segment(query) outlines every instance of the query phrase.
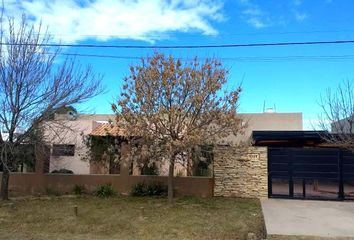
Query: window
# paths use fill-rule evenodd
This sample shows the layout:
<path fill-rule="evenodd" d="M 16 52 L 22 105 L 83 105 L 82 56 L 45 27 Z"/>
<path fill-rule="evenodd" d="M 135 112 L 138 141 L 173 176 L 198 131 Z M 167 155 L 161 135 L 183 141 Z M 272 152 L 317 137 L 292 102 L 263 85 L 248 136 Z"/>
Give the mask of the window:
<path fill-rule="evenodd" d="M 53 156 L 74 156 L 75 154 L 75 145 L 65 144 L 53 144 L 52 155 Z"/>

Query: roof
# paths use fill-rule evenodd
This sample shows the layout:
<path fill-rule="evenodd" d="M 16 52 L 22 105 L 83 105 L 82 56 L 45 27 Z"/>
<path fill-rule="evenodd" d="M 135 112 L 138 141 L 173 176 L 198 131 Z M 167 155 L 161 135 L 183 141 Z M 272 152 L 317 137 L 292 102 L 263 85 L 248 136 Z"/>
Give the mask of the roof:
<path fill-rule="evenodd" d="M 92 136 L 109 136 L 107 135 L 114 136 L 125 136 L 124 130 L 120 128 L 116 125 L 111 124 L 107 123 L 103 123 L 105 124 L 101 124 L 94 129 L 92 131 L 89 135 Z"/>
<path fill-rule="evenodd" d="M 329 136 L 329 133 L 326 131 L 253 131 L 252 136 L 254 141 L 254 145 L 259 146 L 314 146 L 319 145 L 324 143 L 324 137 Z"/>

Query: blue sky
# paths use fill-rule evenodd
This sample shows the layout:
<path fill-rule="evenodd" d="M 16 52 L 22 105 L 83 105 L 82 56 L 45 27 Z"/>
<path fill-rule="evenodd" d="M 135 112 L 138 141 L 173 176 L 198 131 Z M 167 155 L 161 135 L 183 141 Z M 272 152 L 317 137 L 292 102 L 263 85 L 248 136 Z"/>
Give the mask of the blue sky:
<path fill-rule="evenodd" d="M 54 37 L 54 41 L 77 44 L 81 43 L 125 45 L 196 45 L 311 41 L 354 40 L 354 29 L 352 18 L 354 10 L 354 1 L 348 0 L 227 0 L 223 1 L 199 0 L 142 1 L 104 0 L 59 0 L 49 1 L 43 0 L 23 1 L 5 0 L 6 14 L 18 16 L 24 11 L 35 24 L 42 20 Z M 277 112 L 303 112 L 305 129 L 311 128 L 310 122 L 316 124 L 316 120 L 321 111 L 318 101 L 327 88 L 335 88 L 342 80 L 354 78 L 354 44 L 339 45 L 283 46 L 216 49 L 192 49 L 164 50 L 165 53 L 184 58 L 196 56 L 201 58 L 210 57 L 219 57 L 230 71 L 229 85 L 234 86 L 242 81 L 243 87 L 240 110 L 244 112 L 262 112 L 264 101 L 267 107 L 275 106 Z M 91 64 L 96 72 L 104 74 L 103 83 L 107 88 L 107 92 L 91 100 L 78 108 L 89 110 L 97 113 L 110 113 L 110 103 L 119 94 L 122 78 L 128 74 L 129 66 L 136 63 L 136 59 L 117 59 L 80 57 L 80 62 Z M 66 48 L 64 52 L 71 53 L 93 54 L 138 57 L 150 55 L 155 50 L 123 49 L 86 49 Z M 340 56 L 336 59 L 324 59 L 319 56 Z"/>

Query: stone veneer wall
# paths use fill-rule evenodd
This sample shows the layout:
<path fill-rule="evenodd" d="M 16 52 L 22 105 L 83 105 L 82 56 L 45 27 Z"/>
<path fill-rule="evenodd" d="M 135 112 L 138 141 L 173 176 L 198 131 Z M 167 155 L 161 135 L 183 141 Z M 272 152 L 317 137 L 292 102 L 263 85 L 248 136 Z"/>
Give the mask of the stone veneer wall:
<path fill-rule="evenodd" d="M 215 183 L 214 190 L 214 196 L 228 196 L 241 197 L 260 198 L 267 197 L 268 191 L 268 187 L 267 180 L 268 182 L 267 161 L 267 147 L 241 147 L 219 146 L 215 149 L 214 156 L 214 179 Z"/>

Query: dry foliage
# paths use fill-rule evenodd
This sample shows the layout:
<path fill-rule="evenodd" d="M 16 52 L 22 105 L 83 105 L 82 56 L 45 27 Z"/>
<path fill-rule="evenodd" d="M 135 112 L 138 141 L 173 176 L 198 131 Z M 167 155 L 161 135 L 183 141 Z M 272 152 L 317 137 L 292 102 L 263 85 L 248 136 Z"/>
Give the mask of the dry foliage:
<path fill-rule="evenodd" d="M 151 157 L 159 156 L 169 160 L 169 198 L 172 198 L 174 166 L 176 160 L 182 157 L 191 149 L 200 145 L 220 143 L 223 139 L 233 134 L 238 134 L 242 128 L 241 119 L 237 116 L 237 111 L 241 89 L 240 86 L 230 92 L 226 90 L 228 72 L 217 59 L 208 59 L 201 63 L 197 58 L 183 63 L 180 59 L 176 59 L 156 52 L 153 56 L 141 60 L 141 64 L 130 67 L 130 76 L 125 78 L 123 88 L 117 103 L 112 105 L 113 110 L 116 114 L 119 127 L 125 130 L 129 136 L 134 136 L 147 145 Z"/>

